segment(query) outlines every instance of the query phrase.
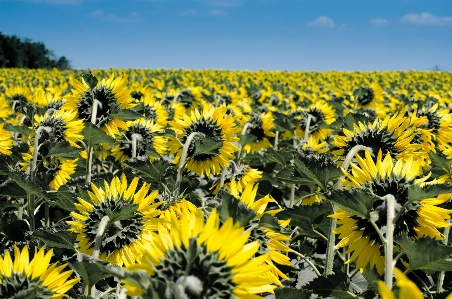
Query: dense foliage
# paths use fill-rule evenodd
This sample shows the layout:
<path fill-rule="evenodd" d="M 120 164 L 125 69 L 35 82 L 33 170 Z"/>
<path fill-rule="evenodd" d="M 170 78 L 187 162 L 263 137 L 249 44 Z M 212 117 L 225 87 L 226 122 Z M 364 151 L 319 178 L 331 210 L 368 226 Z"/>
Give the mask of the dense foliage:
<path fill-rule="evenodd" d="M 70 69 L 71 67 L 68 59 L 64 56 L 58 57 L 41 42 L 33 42 L 29 39 L 21 39 L 15 35 L 11 36 L 5 35 L 0 32 L 0 68 L 28 68 L 32 69 L 45 68 L 49 69 L 53 68 L 57 68 L 60 70 Z"/>
<path fill-rule="evenodd" d="M 0 296 L 10 298 L 152 298 L 384 298 L 452 298 L 452 239 L 450 228 L 452 185 L 452 133 L 451 92 L 452 74 L 439 72 L 272 72 L 108 69 L 91 71 L 0 69 L 0 254 Z"/>

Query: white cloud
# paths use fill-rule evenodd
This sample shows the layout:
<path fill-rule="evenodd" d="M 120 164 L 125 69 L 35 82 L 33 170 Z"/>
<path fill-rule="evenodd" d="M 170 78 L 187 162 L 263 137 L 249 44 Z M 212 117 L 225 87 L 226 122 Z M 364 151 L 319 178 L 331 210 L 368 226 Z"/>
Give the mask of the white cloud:
<path fill-rule="evenodd" d="M 452 16 L 444 17 L 438 17 L 433 15 L 429 13 L 424 12 L 420 14 L 406 14 L 401 20 L 402 23 L 407 23 L 425 25 L 443 25 L 452 24 Z"/>
<path fill-rule="evenodd" d="M 90 17 L 94 18 L 98 18 L 102 20 L 103 21 L 114 23 L 127 23 L 132 24 L 141 23 L 143 20 L 139 13 L 135 12 L 133 12 L 125 16 L 119 16 L 111 13 L 107 15 L 104 11 L 99 9 L 100 10 L 93 11 L 90 15 Z"/>
<path fill-rule="evenodd" d="M 192 9 L 186 11 L 184 11 L 178 14 L 181 16 L 197 16 L 198 14 L 196 10 Z"/>
<path fill-rule="evenodd" d="M 211 10 L 210 12 L 209 10 L 209 15 L 212 16 L 225 16 L 226 14 L 226 12 L 222 10 Z"/>
<path fill-rule="evenodd" d="M 307 23 L 307 25 L 311 27 L 328 28 L 333 28 L 336 26 L 334 20 L 326 16 L 320 16 L 315 20 L 311 22 Z"/>
<path fill-rule="evenodd" d="M 389 22 L 385 19 L 379 18 L 375 18 L 371 20 L 370 23 L 374 25 L 381 26 L 389 24 L 387 23 Z"/>

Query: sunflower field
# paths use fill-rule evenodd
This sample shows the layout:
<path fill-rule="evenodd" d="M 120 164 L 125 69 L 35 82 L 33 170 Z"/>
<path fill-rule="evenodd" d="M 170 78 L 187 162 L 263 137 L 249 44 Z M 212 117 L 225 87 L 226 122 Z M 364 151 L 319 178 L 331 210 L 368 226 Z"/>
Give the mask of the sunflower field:
<path fill-rule="evenodd" d="M 450 216 L 452 212 L 452 72 L 303 72 L 141 69 L 116 69 L 84 71 L 0 69 L 0 298 L 145 298 L 149 299 L 242 298 L 294 299 L 315 298 L 452 298 L 452 236 L 450 230 Z"/>

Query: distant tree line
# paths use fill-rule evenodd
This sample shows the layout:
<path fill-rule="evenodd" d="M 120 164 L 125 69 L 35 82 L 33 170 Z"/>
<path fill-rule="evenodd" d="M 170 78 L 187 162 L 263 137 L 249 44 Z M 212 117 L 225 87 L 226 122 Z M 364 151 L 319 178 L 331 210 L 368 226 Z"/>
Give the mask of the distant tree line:
<path fill-rule="evenodd" d="M 57 68 L 61 70 L 67 69 L 71 69 L 69 61 L 65 56 L 58 57 L 41 42 L 32 42 L 31 39 L 21 39 L 14 35 L 10 36 L 4 35 L 0 32 L 0 67 L 13 68 L 32 68 L 30 69 L 45 68 L 49 69 L 53 68 Z"/>

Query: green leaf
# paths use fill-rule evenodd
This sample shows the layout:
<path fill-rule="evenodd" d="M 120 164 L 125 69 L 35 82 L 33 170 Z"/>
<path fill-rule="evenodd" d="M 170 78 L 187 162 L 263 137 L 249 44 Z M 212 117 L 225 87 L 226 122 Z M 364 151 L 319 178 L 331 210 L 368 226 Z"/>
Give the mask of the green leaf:
<path fill-rule="evenodd" d="M 288 162 L 293 159 L 293 155 L 292 152 L 282 151 L 276 151 L 273 149 L 268 149 L 265 156 L 270 162 L 275 162 L 283 167 L 287 166 Z"/>
<path fill-rule="evenodd" d="M 143 179 L 148 183 L 160 185 L 164 181 L 166 172 L 171 166 L 170 162 L 163 160 L 158 160 L 151 163 L 147 157 L 143 158 L 138 157 L 138 158 L 131 160 L 125 161 L 125 164 L 136 172 L 137 176 L 141 177 Z"/>
<path fill-rule="evenodd" d="M 84 80 L 88 86 L 92 89 L 95 88 L 98 82 L 98 80 L 91 72 L 87 72 L 81 75 Z"/>
<path fill-rule="evenodd" d="M 290 124 L 288 120 L 288 116 L 282 113 L 277 112 L 273 112 L 273 116 L 274 130 L 277 131 L 284 132 L 288 132 L 293 133 L 292 125 Z"/>
<path fill-rule="evenodd" d="M 349 287 L 348 282 L 348 276 L 344 273 L 339 272 L 335 274 L 324 277 L 318 277 L 308 284 L 305 288 L 313 291 L 313 293 L 319 295 L 323 297 L 329 297 L 329 296 L 340 299 L 349 298 L 353 298 L 354 296 L 348 292 Z"/>
<path fill-rule="evenodd" d="M 378 281 L 381 280 L 382 280 L 374 267 L 371 271 L 369 265 L 367 265 L 362 274 L 363 276 L 366 280 L 368 285 L 367 289 L 372 291 L 376 293 L 378 293 Z"/>
<path fill-rule="evenodd" d="M 53 147 L 49 150 L 48 156 L 61 157 L 59 158 L 68 159 L 74 159 L 78 157 L 80 153 L 81 150 L 71 146 L 68 141 L 65 141 L 58 143 Z"/>
<path fill-rule="evenodd" d="M 74 245 L 76 240 L 76 234 L 71 232 L 63 231 L 52 233 L 45 231 L 34 231 L 33 236 L 43 242 L 47 245 L 52 248 L 59 248 L 72 250 L 75 254 L 75 249 Z"/>
<path fill-rule="evenodd" d="M 325 189 L 325 187 L 322 183 L 316 176 L 312 171 L 310 171 L 308 167 L 301 161 L 297 159 L 293 162 L 295 163 L 295 168 L 298 172 L 306 177 L 306 179 L 308 179 L 324 189 Z"/>
<path fill-rule="evenodd" d="M 99 281 L 104 278 L 111 276 L 112 275 L 104 271 L 104 267 L 101 266 L 96 263 L 91 263 L 87 261 L 80 261 L 82 262 L 76 261 L 78 262 L 69 263 L 69 267 L 76 272 L 82 277 L 83 281 L 83 289 L 90 289 Z"/>
<path fill-rule="evenodd" d="M 105 210 L 110 219 L 109 222 L 109 226 L 118 221 L 124 220 L 131 219 L 134 214 L 137 210 L 138 209 L 138 205 L 126 205 L 121 208 L 121 209 L 116 211 L 112 211 L 108 209 Z"/>
<path fill-rule="evenodd" d="M 410 202 L 418 202 L 424 199 L 436 197 L 441 194 L 450 193 L 452 193 L 452 186 L 450 185 L 438 185 L 428 186 L 425 188 L 421 188 L 417 185 L 412 185 L 408 187 L 408 195 Z"/>
<path fill-rule="evenodd" d="M 272 192 L 273 186 L 270 181 L 266 180 L 263 180 L 258 182 L 258 188 L 256 198 L 260 198 L 264 197 Z"/>
<path fill-rule="evenodd" d="M 133 121 L 140 118 L 143 118 L 143 115 L 133 110 L 127 109 L 120 109 L 118 112 L 110 115 L 111 118 L 115 118 L 119 119 L 123 121 Z"/>
<path fill-rule="evenodd" d="M 432 161 L 431 165 L 434 167 L 439 167 L 445 172 L 443 173 L 449 174 L 450 172 L 451 167 L 446 157 L 441 152 L 440 154 L 434 153 L 430 151 L 429 154 L 429 156 Z"/>
<path fill-rule="evenodd" d="M 74 203 L 77 202 L 77 197 L 73 192 L 69 191 L 66 186 L 62 186 L 57 192 L 52 192 L 48 193 L 48 194 L 52 200 L 52 204 L 70 212 L 76 210 Z"/>
<path fill-rule="evenodd" d="M 260 226 L 270 229 L 274 231 L 280 231 L 281 228 L 276 218 L 268 214 L 263 214 L 259 222 Z"/>
<path fill-rule="evenodd" d="M 244 226 L 254 218 L 255 218 L 256 214 L 253 210 L 249 209 L 245 204 L 231 195 L 225 192 L 221 191 L 218 196 L 221 200 L 221 204 L 219 210 L 219 214 L 220 218 L 223 223 L 228 219 L 232 217 L 235 221 L 239 221 L 242 227 Z"/>
<path fill-rule="evenodd" d="M 277 214 L 278 219 L 286 220 L 291 219 L 290 225 L 295 226 L 299 227 L 298 233 L 302 235 L 306 235 L 318 238 L 320 237 L 319 234 L 313 231 L 315 229 L 317 232 L 319 228 L 324 234 L 328 234 L 328 229 L 322 228 L 322 221 L 326 220 L 326 221 L 330 222 L 328 216 L 332 212 L 329 204 L 315 204 L 310 206 L 301 206 L 293 208 L 287 208 Z"/>
<path fill-rule="evenodd" d="M 242 147 L 247 144 L 256 143 L 257 137 L 254 135 L 249 134 L 239 135 L 240 139 L 239 142 Z"/>
<path fill-rule="evenodd" d="M 435 271 L 452 271 L 452 260 L 447 260 L 452 254 L 452 247 L 441 244 L 437 241 L 427 237 L 414 240 L 407 235 L 403 234 L 395 237 L 395 242 L 401 246 L 406 253 L 409 259 L 409 272 L 419 269 Z"/>
<path fill-rule="evenodd" d="M 9 180 L 0 185 L 0 195 L 2 196 L 19 198 L 23 198 L 27 197 L 27 194 L 18 184 L 11 180 Z"/>
<path fill-rule="evenodd" d="M 31 195 L 35 195 L 39 197 L 47 199 L 49 198 L 47 194 L 36 184 L 35 183 L 25 179 L 20 173 L 11 173 L 10 176 L 13 181 L 23 189 L 26 193 Z"/>
<path fill-rule="evenodd" d="M 307 291 L 290 287 L 280 287 L 275 290 L 275 298 L 278 299 L 309 299 L 311 294 L 307 292 Z"/>
<path fill-rule="evenodd" d="M 370 213 L 373 205 L 375 201 L 380 200 L 379 198 L 360 190 L 333 190 L 330 194 L 326 195 L 326 198 L 334 203 L 344 210 L 355 215 L 363 218 L 370 219 Z"/>
<path fill-rule="evenodd" d="M 195 138 L 194 143 L 195 149 L 193 155 L 190 157 L 192 158 L 198 155 L 217 155 L 219 151 L 223 144 L 221 141 L 217 141 L 212 139 L 208 137 L 204 137 L 199 139 L 199 140 Z"/>
<path fill-rule="evenodd" d="M 28 127 L 24 126 L 25 125 L 18 126 L 7 123 L 4 124 L 4 129 L 5 129 L 11 132 L 16 132 L 21 134 L 25 136 L 28 136 L 34 131 Z"/>
<path fill-rule="evenodd" d="M 111 145 L 115 145 L 115 141 L 103 131 L 96 126 L 94 125 L 90 122 L 86 122 L 85 125 L 84 129 L 82 130 L 82 134 L 88 145 L 94 145 L 100 143 L 106 143 Z"/>

